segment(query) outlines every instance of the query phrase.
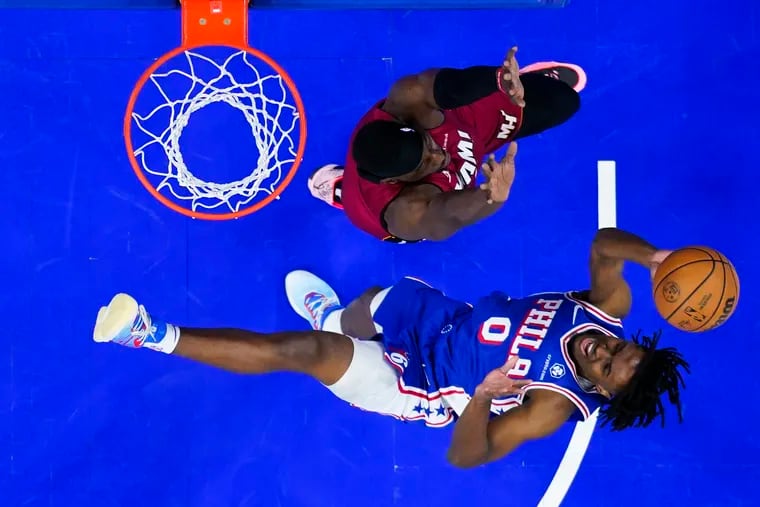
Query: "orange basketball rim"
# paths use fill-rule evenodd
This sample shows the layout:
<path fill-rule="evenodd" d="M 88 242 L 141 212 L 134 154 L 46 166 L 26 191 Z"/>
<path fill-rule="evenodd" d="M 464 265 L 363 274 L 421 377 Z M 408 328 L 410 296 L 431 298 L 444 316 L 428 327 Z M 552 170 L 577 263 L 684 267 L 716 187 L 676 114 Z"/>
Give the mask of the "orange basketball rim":
<path fill-rule="evenodd" d="M 248 215 L 262 208 L 278 197 L 292 180 L 303 158 L 306 141 L 306 121 L 303 103 L 294 82 L 284 69 L 268 55 L 248 45 L 248 0 L 183 0 L 181 5 L 182 41 L 180 46 L 157 59 L 139 78 L 129 99 L 123 124 L 124 139 L 130 164 L 142 185 L 160 202 L 174 211 L 193 218 L 209 220 L 227 220 Z M 283 175 L 272 189 L 266 192 L 265 197 L 238 209 L 229 209 L 223 212 L 211 212 L 200 210 L 194 206 L 182 206 L 165 195 L 154 186 L 146 175 L 145 168 L 138 158 L 133 141 L 134 108 L 138 97 L 146 84 L 164 63 L 180 54 L 206 46 L 222 46 L 237 50 L 263 61 L 277 74 L 283 85 L 289 91 L 298 125 L 292 129 L 299 134 L 296 152 L 289 162 L 290 167 L 281 171 Z"/>

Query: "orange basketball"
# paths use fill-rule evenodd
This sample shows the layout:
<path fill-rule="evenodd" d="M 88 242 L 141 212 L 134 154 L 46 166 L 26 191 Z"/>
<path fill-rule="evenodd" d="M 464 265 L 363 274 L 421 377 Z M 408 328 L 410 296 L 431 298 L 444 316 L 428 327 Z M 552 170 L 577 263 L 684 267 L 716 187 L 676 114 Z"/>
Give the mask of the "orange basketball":
<path fill-rule="evenodd" d="M 711 248 L 702 246 L 691 246 L 674 251 L 662 262 L 656 271 L 653 282 L 653 293 L 655 305 L 659 313 L 668 323 L 681 330 L 689 332 L 701 332 L 716 328 L 728 320 L 735 310 L 739 296 L 739 279 L 731 262 L 719 252 Z"/>

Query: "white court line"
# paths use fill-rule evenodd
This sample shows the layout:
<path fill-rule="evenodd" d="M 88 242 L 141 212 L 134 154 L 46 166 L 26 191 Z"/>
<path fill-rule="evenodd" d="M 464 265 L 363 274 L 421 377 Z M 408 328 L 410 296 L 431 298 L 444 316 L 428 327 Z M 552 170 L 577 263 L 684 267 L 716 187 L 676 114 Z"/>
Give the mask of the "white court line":
<path fill-rule="evenodd" d="M 598 418 L 598 408 L 591 415 L 587 420 L 577 423 L 565 453 L 551 482 L 537 507 L 559 507 L 564 499 L 579 469 L 588 447 Z M 617 227 L 616 212 L 616 165 L 614 161 L 598 161 L 598 228 Z"/>
<path fill-rule="evenodd" d="M 616 217 L 616 165 L 615 161 L 597 161 L 598 183 L 598 223 L 599 228 L 612 227 L 616 227 L 617 222 Z"/>
<path fill-rule="evenodd" d="M 560 464 L 550 484 L 537 507 L 559 507 L 567 493 L 579 469 L 586 452 L 596 425 L 598 414 L 597 408 L 588 419 L 577 423 L 567 448 Z"/>

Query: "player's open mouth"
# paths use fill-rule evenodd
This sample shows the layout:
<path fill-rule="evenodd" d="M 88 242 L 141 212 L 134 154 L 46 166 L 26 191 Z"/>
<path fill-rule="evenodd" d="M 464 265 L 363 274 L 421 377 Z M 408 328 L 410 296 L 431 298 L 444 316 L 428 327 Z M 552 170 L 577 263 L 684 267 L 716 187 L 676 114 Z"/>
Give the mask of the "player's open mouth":
<path fill-rule="evenodd" d="M 598 345 L 598 341 L 594 338 L 586 337 L 580 343 L 579 347 L 584 356 L 590 359 L 593 352 Z"/>

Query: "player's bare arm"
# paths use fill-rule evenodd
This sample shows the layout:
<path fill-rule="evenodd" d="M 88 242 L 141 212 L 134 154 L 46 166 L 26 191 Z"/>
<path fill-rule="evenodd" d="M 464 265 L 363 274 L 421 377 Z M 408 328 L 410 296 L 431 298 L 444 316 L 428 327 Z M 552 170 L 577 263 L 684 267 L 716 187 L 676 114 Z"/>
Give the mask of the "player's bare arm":
<path fill-rule="evenodd" d="M 626 261 L 634 262 L 649 269 L 652 274 L 670 251 L 664 250 L 659 250 L 654 246 L 638 236 L 620 229 L 612 228 L 605 228 L 598 231 L 593 241 L 590 256 L 590 270 L 591 286 L 585 297 L 588 301 L 612 316 L 622 318 L 629 313 L 632 301 L 630 287 L 623 276 L 623 266 Z"/>
<path fill-rule="evenodd" d="M 517 356 L 512 356 L 504 366 L 491 372 L 476 389 L 472 398 L 456 423 L 450 447 L 447 456 L 450 463 L 461 468 L 470 468 L 501 459 L 513 451 L 525 442 L 545 437 L 555 432 L 571 415 L 576 408 L 568 399 L 557 393 L 546 390 L 533 390 L 523 404 L 494 419 L 490 419 L 490 408 L 493 399 L 520 392 L 523 387 L 529 384 L 531 380 L 513 380 L 508 377 L 508 371 L 516 364 Z"/>
<path fill-rule="evenodd" d="M 443 122 L 442 109 L 452 109 L 472 103 L 499 90 L 509 95 L 516 105 L 525 106 L 524 91 L 519 75 L 519 66 L 515 57 L 517 47 L 512 47 L 501 66 L 476 66 L 463 69 L 446 68 L 442 69 L 429 69 L 420 73 L 404 77 L 395 82 L 390 91 L 382 109 L 404 122 L 412 123 L 424 129 L 435 128 Z"/>
<path fill-rule="evenodd" d="M 482 168 L 485 181 L 480 187 L 450 192 L 442 192 L 436 185 L 425 184 L 408 187 L 393 201 L 389 205 L 384 216 L 389 232 L 395 236 L 410 241 L 425 239 L 437 241 L 447 239 L 461 229 L 479 221 L 493 214 L 500 209 L 509 196 L 515 173 L 515 157 L 517 150 L 517 143 L 512 142 L 504 158 L 498 163 L 492 154 Z"/>

